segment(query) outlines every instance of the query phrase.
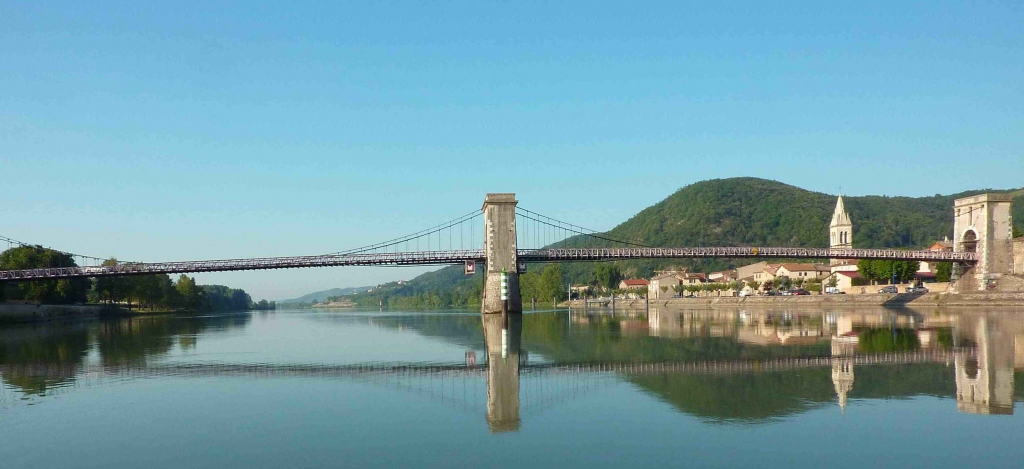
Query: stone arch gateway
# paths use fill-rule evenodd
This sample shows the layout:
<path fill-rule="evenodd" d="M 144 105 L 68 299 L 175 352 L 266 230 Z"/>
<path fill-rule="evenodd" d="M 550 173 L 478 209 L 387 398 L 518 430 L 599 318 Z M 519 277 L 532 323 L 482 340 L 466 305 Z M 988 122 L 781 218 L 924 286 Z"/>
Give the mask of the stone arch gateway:
<path fill-rule="evenodd" d="M 967 271 L 958 283 L 957 289 L 961 291 L 974 290 L 986 290 L 992 285 L 997 285 L 1000 277 L 1013 273 L 1012 226 L 1012 197 L 1008 194 L 993 194 L 989 193 L 954 200 L 954 250 L 958 252 L 977 252 L 978 261 L 974 268 Z"/>

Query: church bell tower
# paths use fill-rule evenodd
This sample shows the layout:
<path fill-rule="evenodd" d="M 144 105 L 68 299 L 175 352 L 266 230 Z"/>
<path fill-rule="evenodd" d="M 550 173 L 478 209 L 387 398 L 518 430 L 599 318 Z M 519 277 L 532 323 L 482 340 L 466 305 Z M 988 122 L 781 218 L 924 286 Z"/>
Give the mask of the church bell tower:
<path fill-rule="evenodd" d="M 829 247 L 832 249 L 852 249 L 852 222 L 845 208 L 843 197 L 840 195 L 837 200 L 836 206 L 833 213 L 829 229 Z M 841 259 L 831 259 L 832 272 L 847 269 L 840 267 L 849 264 L 849 261 Z"/>

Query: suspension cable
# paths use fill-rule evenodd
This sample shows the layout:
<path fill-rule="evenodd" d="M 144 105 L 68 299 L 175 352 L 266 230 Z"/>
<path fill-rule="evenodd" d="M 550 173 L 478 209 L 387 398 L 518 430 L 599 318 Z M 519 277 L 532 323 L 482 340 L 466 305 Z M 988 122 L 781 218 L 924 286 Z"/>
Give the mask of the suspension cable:
<path fill-rule="evenodd" d="M 547 241 L 557 236 L 549 229 L 559 229 L 581 235 L 605 241 L 640 247 L 651 247 L 651 246 L 613 238 L 597 234 L 596 230 L 593 230 L 557 220 L 525 209 L 517 208 L 518 215 L 524 218 L 546 226 L 545 241 L 546 245 L 552 245 Z M 549 220 L 551 222 L 541 219 L 541 218 Z"/>
<path fill-rule="evenodd" d="M 482 215 L 482 211 L 475 210 L 474 211 L 462 216 L 456 218 L 450 221 L 403 236 L 377 243 L 347 250 L 331 253 L 328 255 L 336 255 L 360 253 L 394 246 L 416 240 L 417 242 L 417 251 L 419 250 L 418 243 L 420 238 L 426 238 L 429 247 L 431 241 L 432 235 L 437 234 L 438 250 L 441 250 L 441 233 L 442 231 L 472 220 Z"/>
<path fill-rule="evenodd" d="M 4 236 L 0 235 L 0 242 L 6 242 L 8 246 L 15 245 L 22 247 L 29 246 L 27 247 L 39 246 L 51 251 L 53 251 L 73 257 L 84 259 L 86 259 L 100 263 L 107 261 L 108 259 L 92 256 L 74 253 L 70 252 L 46 247 L 36 244 L 27 243 Z"/>

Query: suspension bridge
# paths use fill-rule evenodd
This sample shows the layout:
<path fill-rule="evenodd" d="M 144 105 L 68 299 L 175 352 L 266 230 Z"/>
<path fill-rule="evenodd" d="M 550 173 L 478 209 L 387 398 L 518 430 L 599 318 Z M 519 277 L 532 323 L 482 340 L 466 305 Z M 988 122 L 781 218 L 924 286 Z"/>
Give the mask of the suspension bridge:
<path fill-rule="evenodd" d="M 100 258 L 64 252 L 84 265 L 74 265 L 0 271 L 0 281 L 18 281 L 94 277 L 323 267 L 362 266 L 483 265 L 485 273 L 483 312 L 501 311 L 496 299 L 501 271 L 509 274 L 510 299 L 509 311 L 521 311 L 521 301 L 518 297 L 518 273 L 524 271 L 526 263 L 600 261 L 632 259 L 733 258 L 790 259 L 881 259 L 939 262 L 949 261 L 968 266 L 979 262 L 977 252 L 879 249 L 847 249 L 763 246 L 725 247 L 655 247 L 615 237 L 537 213 L 519 206 L 514 194 L 488 194 L 482 208 L 441 224 L 404 236 L 350 250 L 318 255 L 304 256 L 161 262 L 119 262 L 105 266 Z M 8 238 L 0 238 L 10 246 L 27 244 Z"/>

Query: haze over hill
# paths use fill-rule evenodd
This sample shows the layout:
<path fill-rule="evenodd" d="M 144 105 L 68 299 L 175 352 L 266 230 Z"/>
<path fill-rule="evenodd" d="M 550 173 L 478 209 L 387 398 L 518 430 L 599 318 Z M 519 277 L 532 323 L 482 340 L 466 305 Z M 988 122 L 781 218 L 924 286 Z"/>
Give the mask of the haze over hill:
<path fill-rule="evenodd" d="M 277 303 L 281 305 L 292 303 L 310 303 L 314 301 L 319 302 L 323 302 L 326 298 L 331 297 L 347 295 L 362 291 L 364 292 L 374 287 L 367 286 L 363 287 L 356 287 L 336 288 L 314 292 L 295 298 L 283 300 L 279 300 Z"/>
<path fill-rule="evenodd" d="M 750 177 L 705 180 L 683 187 L 665 199 L 643 210 L 606 233 L 608 237 L 650 246 L 767 246 L 828 247 L 828 225 L 836 203 L 836 195 L 810 191 L 775 181 Z M 1024 230 L 1024 189 L 1000 190 L 980 189 L 956 194 L 922 197 L 844 196 L 845 204 L 853 222 L 853 246 L 865 248 L 924 248 L 946 236 L 952 238 L 953 230 L 952 204 L 955 199 L 984 192 L 1013 193 L 1015 202 L 1013 212 L 1016 234 Z M 423 295 L 438 299 L 442 304 L 459 305 L 471 300 L 479 287 L 480 279 L 463 277 L 460 265 L 423 274 L 402 285 L 390 284 L 371 293 L 361 293 L 354 296 L 355 300 L 375 304 L 382 299 Z M 670 265 L 705 270 L 715 270 L 751 263 L 740 259 L 637 260 L 615 262 L 627 276 L 649 276 L 656 269 Z M 561 263 L 565 276 L 574 283 L 586 283 L 593 274 L 594 263 Z M 539 266 L 531 266 L 535 272 Z"/>

